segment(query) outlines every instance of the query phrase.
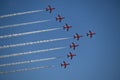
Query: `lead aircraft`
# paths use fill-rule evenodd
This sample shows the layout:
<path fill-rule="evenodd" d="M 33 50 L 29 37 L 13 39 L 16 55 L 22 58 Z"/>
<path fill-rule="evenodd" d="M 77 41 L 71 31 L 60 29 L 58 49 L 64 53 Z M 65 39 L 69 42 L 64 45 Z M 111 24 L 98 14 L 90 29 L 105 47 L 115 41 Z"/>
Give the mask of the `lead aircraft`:
<path fill-rule="evenodd" d="M 89 30 L 89 33 L 86 33 L 88 37 L 89 35 L 91 39 L 92 38 L 94 34 L 95 36 L 96 33 Z"/>

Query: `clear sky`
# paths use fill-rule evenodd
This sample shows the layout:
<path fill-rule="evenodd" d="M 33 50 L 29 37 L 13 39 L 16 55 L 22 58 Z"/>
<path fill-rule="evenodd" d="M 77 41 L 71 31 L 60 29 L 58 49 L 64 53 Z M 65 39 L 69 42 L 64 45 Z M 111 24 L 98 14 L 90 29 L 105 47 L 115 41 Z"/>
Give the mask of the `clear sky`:
<path fill-rule="evenodd" d="M 67 47 L 64 49 L 58 50 L 41 53 L 33 54 L 26 55 L 0 59 L 0 65 L 14 62 L 31 60 L 38 59 L 56 57 L 62 56 L 62 58 L 57 59 L 48 61 L 17 65 L 13 66 L 0 67 L 0 72 L 3 71 L 8 71 L 34 67 L 43 66 L 49 66 L 53 65 L 56 67 L 51 68 L 47 68 L 36 70 L 21 72 L 5 74 L 6 75 L 0 75 L 0 80 L 120 80 L 120 24 L 120 1 L 118 0 L 0 0 L 0 16 L 4 15 L 9 14 L 28 11 L 41 10 L 45 10 L 48 4 L 56 8 L 54 12 L 50 14 L 49 12 L 44 11 L 36 13 L 16 16 L 3 18 L 0 18 L 0 27 L 5 25 L 9 25 L 22 23 L 35 21 L 40 20 L 44 20 L 51 19 L 51 21 L 46 22 L 37 24 L 33 24 L 24 26 L 16 27 L 12 28 L 0 29 L 0 36 L 11 34 L 40 30 L 55 28 L 62 28 L 59 30 L 58 30 L 27 35 L 16 37 L 6 38 L 0 39 L 0 46 L 14 44 L 43 40 L 72 37 L 71 39 L 58 41 L 32 45 L 16 47 L 12 48 L 0 49 L 0 56 L 5 55 L 16 53 L 32 51 L 44 49 L 46 49 L 58 47 Z M 71 42 L 75 42 L 79 44 L 80 46 L 74 50 L 70 49 L 69 46 Z M 65 17 L 65 19 L 60 23 L 55 21 L 55 17 L 59 14 Z M 78 41 L 72 38 L 75 33 L 78 33 L 85 36 Z M 67 23 L 72 26 L 74 26 L 68 32 L 62 29 L 65 24 L 66 23 Z M 91 37 L 91 39 L 85 35 L 90 30 L 97 33 L 96 34 L 92 39 Z M 68 59 L 66 55 L 69 53 L 70 52 L 76 53 L 77 56 L 73 58 L 73 60 Z M 65 69 L 60 66 L 60 64 L 64 61 L 68 62 L 71 64 Z"/>

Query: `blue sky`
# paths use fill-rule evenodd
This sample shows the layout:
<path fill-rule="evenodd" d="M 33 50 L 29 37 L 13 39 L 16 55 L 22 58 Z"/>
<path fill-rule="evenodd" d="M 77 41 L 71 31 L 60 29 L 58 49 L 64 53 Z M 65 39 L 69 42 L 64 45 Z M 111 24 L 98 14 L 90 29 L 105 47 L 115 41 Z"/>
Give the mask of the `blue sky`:
<path fill-rule="evenodd" d="M 53 51 L 35 54 L 26 55 L 8 58 L 0 59 L 0 64 L 2 64 L 20 61 L 24 61 L 34 59 L 39 59 L 44 58 L 64 56 L 63 58 L 58 59 L 49 61 L 39 62 L 27 64 L 16 65 L 14 66 L 0 67 L 0 71 L 7 71 L 21 69 L 26 68 L 30 68 L 40 66 L 46 66 L 55 65 L 55 67 L 53 68 L 48 68 L 23 72 L 12 73 L 4 75 L 0 75 L 0 80 L 120 80 L 120 62 L 119 64 L 120 58 L 120 49 L 119 51 L 120 45 L 120 36 L 119 38 L 120 30 L 120 1 L 118 0 L 64 0 L 61 1 L 57 0 L 0 0 L 0 16 L 7 14 L 10 14 L 20 12 L 36 10 L 45 10 L 48 4 L 56 8 L 54 12 L 51 14 L 45 11 L 37 13 L 23 15 L 4 18 L 0 18 L 0 26 L 15 24 L 34 21 L 41 20 L 51 19 L 51 21 L 43 23 L 37 24 L 28 25 L 19 27 L 12 28 L 0 29 L 0 36 L 11 34 L 31 31 L 48 29 L 53 28 L 61 28 L 67 23 L 74 27 L 68 32 L 62 29 L 58 30 L 49 32 L 40 33 L 29 35 L 0 39 L 0 46 L 11 44 L 15 44 L 34 41 L 40 40 L 55 39 L 55 38 L 72 37 L 76 32 L 85 36 L 78 41 L 72 38 L 68 40 L 64 40 L 46 43 L 18 47 L 12 48 L 0 49 L 0 56 L 4 55 L 9 54 L 24 52 L 51 48 L 58 47 L 67 47 L 67 48 L 60 50 Z M 71 42 L 75 42 L 79 44 L 80 45 L 75 51 L 69 48 L 69 46 Z M 91 30 L 97 33 L 96 34 L 91 40 L 89 37 L 86 37 L 86 33 L 90 30 Z M 55 21 L 55 18 L 58 14 L 59 14 L 66 17 L 65 18 L 61 23 Z M 77 56 L 73 58 L 73 60 L 68 59 L 66 56 L 70 51 L 77 54 Z M 70 63 L 70 67 L 69 65 L 66 69 L 60 67 L 60 62 L 61 64 L 63 60 Z"/>

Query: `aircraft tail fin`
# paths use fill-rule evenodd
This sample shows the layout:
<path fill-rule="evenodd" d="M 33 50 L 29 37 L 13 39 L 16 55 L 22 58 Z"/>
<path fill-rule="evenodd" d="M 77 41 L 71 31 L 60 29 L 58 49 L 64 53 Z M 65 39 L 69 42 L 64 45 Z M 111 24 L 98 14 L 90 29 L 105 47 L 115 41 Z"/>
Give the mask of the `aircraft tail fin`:
<path fill-rule="evenodd" d="M 56 22 L 58 19 L 59 18 L 56 18 Z"/>
<path fill-rule="evenodd" d="M 63 28 L 64 29 L 65 29 L 64 25 Z"/>
<path fill-rule="evenodd" d="M 74 36 L 74 40 L 76 37 L 77 36 Z"/>
<path fill-rule="evenodd" d="M 67 55 L 67 59 L 68 58 L 71 56 Z"/>
<path fill-rule="evenodd" d="M 90 34 L 86 33 L 87 36 Z"/>
<path fill-rule="evenodd" d="M 64 64 L 61 64 L 61 68 L 63 65 Z"/>
<path fill-rule="evenodd" d="M 46 8 L 46 11 L 48 11 L 48 8 Z"/>

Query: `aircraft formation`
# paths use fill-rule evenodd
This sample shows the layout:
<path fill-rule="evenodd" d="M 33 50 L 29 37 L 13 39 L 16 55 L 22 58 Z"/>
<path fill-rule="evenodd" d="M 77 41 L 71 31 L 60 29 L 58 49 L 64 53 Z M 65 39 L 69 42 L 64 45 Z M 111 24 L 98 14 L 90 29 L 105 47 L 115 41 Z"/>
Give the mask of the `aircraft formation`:
<path fill-rule="evenodd" d="M 0 49 L 13 48 L 22 46 L 26 46 L 36 44 L 46 43 L 51 42 L 70 39 L 72 38 L 58 38 L 56 39 L 51 39 L 45 40 L 33 41 L 21 43 L 6 45 L 4 45 L 0 46 Z M 41 50 L 34 50 L 26 52 L 16 53 L 4 55 L 0 55 L 0 59 L 6 58 L 19 56 L 33 54 L 42 52 L 46 52 L 56 50 L 58 50 L 66 48 L 67 47 L 58 47 L 54 48 L 50 48 Z M 17 37 L 28 35 L 39 33 L 53 31 L 61 29 L 61 28 L 52 28 L 50 29 L 40 30 L 24 32 L 20 33 L 11 34 L 0 36 L 0 39 L 6 38 Z M 56 8 L 55 8 L 50 5 L 49 5 L 43 10 L 37 10 L 22 12 L 16 13 L 0 16 L 0 19 L 9 17 L 22 15 L 27 14 L 35 13 L 45 11 L 50 13 L 51 15 L 53 12 Z M 54 60 L 59 58 L 61 57 L 52 57 L 50 58 L 36 59 L 19 62 L 15 62 L 6 64 L 0 64 L 0 67 L 13 66 L 13 65 L 26 64 L 36 62 L 46 61 L 50 60 Z M 47 20 L 38 21 L 28 22 L 22 23 L 9 25 L 1 26 L 0 25 L 0 29 L 10 28 L 14 28 L 15 27 L 28 25 L 32 24 L 36 24 L 50 21 L 49 19 Z M 93 37 L 96 33 L 90 30 L 84 35 L 77 33 L 76 33 L 71 37 L 77 41 L 82 40 L 80 39 L 84 37 L 87 36 L 85 37 L 93 38 Z M 1 72 L 0 70 L 0 74 L 10 73 L 13 72 L 19 72 L 33 70 L 43 68 L 48 68 L 53 66 L 40 66 L 38 67 L 28 68 L 16 70 L 10 71 Z M 76 42 L 72 42 L 69 44 L 69 48 L 74 51 L 79 47 L 79 44 Z M 63 31 L 64 29 L 67 33 L 68 32 L 73 28 L 75 28 L 67 23 L 65 23 L 62 27 Z M 69 51 L 67 55 L 66 53 L 66 56 L 63 56 L 71 60 L 73 60 L 74 57 L 78 55 L 71 51 Z M 55 21 L 61 23 L 62 23 L 65 18 L 66 17 L 59 15 L 61 14 L 57 14 L 57 16 L 55 16 Z M 70 64 L 70 63 L 64 60 L 63 61 L 62 60 L 60 64 L 59 62 L 59 66 L 65 68 L 67 68 Z"/>
<path fill-rule="evenodd" d="M 80 45 L 74 42 L 72 42 L 69 47 L 73 49 L 74 50 Z M 83 37 L 85 36 L 81 35 L 80 35 L 77 33 L 72 37 L 78 41 L 79 40 Z M 66 18 L 64 17 L 59 14 L 58 14 L 56 18 L 56 21 L 61 22 L 62 22 L 63 18 L 64 19 Z M 87 36 L 91 38 L 94 37 L 92 36 L 96 34 L 96 33 L 91 31 L 90 29 L 88 33 L 86 33 L 86 37 Z M 53 13 L 51 12 L 55 10 L 55 8 L 54 8 L 49 5 L 48 4 L 48 8 L 46 8 L 46 11 L 49 11 L 49 13 Z M 71 26 L 66 23 L 64 27 L 63 25 L 63 29 L 67 31 L 69 31 L 70 27 L 71 28 L 73 27 Z M 74 56 L 75 56 L 77 55 L 71 52 L 70 51 L 68 55 L 67 53 L 67 57 L 71 59 L 72 60 Z M 64 61 L 60 64 L 62 65 L 60 66 L 65 68 L 69 65 L 71 64 L 65 61 Z"/>

